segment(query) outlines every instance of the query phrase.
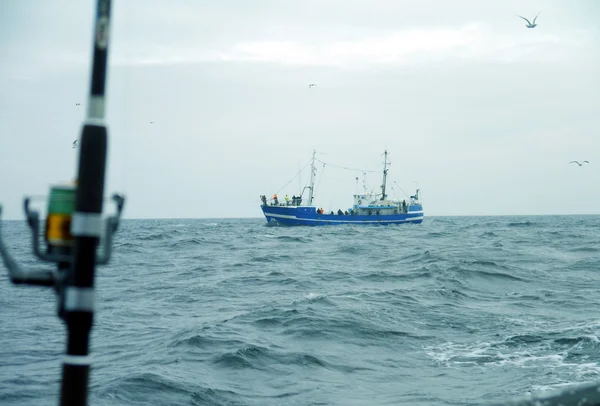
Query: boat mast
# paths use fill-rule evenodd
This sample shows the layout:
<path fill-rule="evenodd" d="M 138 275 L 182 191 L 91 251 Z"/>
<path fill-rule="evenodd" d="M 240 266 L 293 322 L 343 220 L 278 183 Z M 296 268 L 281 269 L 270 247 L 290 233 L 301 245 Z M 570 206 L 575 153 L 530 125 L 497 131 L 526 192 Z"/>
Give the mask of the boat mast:
<path fill-rule="evenodd" d="M 315 166 L 315 156 L 316 152 L 314 149 L 313 152 L 311 163 L 310 179 L 309 194 L 308 205 L 311 206 L 313 201 L 314 183 L 314 176 L 316 171 Z"/>
<path fill-rule="evenodd" d="M 383 177 L 383 181 L 381 186 L 382 192 L 381 201 L 385 200 L 386 196 L 385 189 L 386 191 L 386 186 L 387 170 L 388 172 L 387 166 L 388 162 L 387 161 L 387 157 L 388 153 L 385 149 L 384 156 L 384 160 Z"/>

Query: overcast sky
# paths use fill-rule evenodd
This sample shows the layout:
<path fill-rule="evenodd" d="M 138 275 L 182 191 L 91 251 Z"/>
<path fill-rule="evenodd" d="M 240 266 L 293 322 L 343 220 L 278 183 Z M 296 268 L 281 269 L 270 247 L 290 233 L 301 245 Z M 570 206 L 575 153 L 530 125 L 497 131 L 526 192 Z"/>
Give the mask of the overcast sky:
<path fill-rule="evenodd" d="M 296 194 L 302 186 L 297 178 L 284 188 L 317 149 L 319 160 L 341 166 L 380 171 L 384 149 L 390 150 L 390 195 L 401 198 L 421 187 L 425 215 L 474 215 L 600 213 L 600 2 L 595 0 L 452 0 L 252 0 L 187 1 L 179 0 L 114 1 L 109 61 L 107 123 L 110 135 L 107 192 L 120 191 L 127 195 L 126 218 L 261 217 L 259 194 Z M 89 88 L 93 1 L 3 0 L 0 9 L 0 196 L 5 218 L 21 219 L 22 196 L 46 194 L 50 185 L 74 178 L 77 149 L 70 146 L 81 130 Z M 315 204 L 328 210 L 351 207 L 357 172 L 319 165 Z M 528 29 L 516 13 L 531 18 L 541 11 L 536 29 Z M 367 185 L 377 190 L 382 178 L 377 174 L 367 174 Z M 571 160 L 587 160 L 589 166 L 568 165 Z M 299 180 L 306 184 L 308 172 Z"/>

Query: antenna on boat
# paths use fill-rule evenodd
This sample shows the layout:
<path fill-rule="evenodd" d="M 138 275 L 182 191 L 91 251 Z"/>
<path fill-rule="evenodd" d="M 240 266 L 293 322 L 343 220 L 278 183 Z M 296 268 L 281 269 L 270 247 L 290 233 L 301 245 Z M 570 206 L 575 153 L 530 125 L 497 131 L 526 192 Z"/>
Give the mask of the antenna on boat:
<path fill-rule="evenodd" d="M 78 178 L 70 185 L 51 186 L 44 235 L 46 251 L 42 252 L 39 241 L 40 228 L 39 213 L 29 209 L 30 197 L 23 199 L 27 223 L 33 233 L 33 252 L 40 260 L 57 264 L 58 270 L 35 271 L 23 270 L 8 252 L 0 236 L 0 253 L 13 284 L 21 284 L 54 287 L 59 299 L 58 315 L 66 323 L 68 330 L 66 352 L 63 362 L 60 405 L 87 405 L 90 360 L 89 353 L 89 339 L 93 323 L 95 300 L 94 280 L 96 265 L 108 264 L 111 254 L 113 234 L 117 231 L 125 197 L 116 194 L 111 197 L 116 205 L 116 213 L 103 222 L 102 215 L 104 187 L 106 171 L 107 131 L 104 121 L 105 109 L 105 96 L 111 0 L 97 0 L 93 41 L 92 71 L 87 115 L 79 142 Z M 96 251 L 102 238 L 104 251 L 99 256 Z"/>
<path fill-rule="evenodd" d="M 391 163 L 387 162 L 388 151 L 386 150 L 385 149 L 384 156 L 383 178 L 383 179 L 381 187 L 382 192 L 381 201 L 385 200 L 386 196 L 387 198 L 386 191 L 386 185 L 387 171 L 388 171 L 387 166 L 387 165 Z"/>
<path fill-rule="evenodd" d="M 315 160 L 316 150 L 313 150 L 312 161 L 311 159 L 310 179 L 309 194 L 308 205 L 311 206 L 313 201 L 314 185 L 314 178 L 316 170 L 315 165 Z"/>

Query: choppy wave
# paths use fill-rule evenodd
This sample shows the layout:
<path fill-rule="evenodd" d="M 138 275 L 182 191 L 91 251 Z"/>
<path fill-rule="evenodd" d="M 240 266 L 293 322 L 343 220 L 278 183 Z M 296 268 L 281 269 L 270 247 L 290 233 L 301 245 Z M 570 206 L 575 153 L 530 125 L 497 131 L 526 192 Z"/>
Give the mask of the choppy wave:
<path fill-rule="evenodd" d="M 549 390 L 600 379 L 600 290 L 598 286 L 600 216 L 515 217 L 486 217 L 428 218 L 419 226 L 302 228 L 266 227 L 264 220 L 126 220 L 116 237 L 112 264 L 97 271 L 98 305 L 92 340 L 94 362 L 89 404 L 109 405 L 300 405 L 395 404 L 428 405 L 485 404 L 532 392 Z M 0 272 L 0 399 L 3 405 L 56 404 L 61 357 L 64 346 L 64 327 L 57 317 L 53 292 L 12 286 Z M 3 234 L 14 254 L 28 267 L 35 264 L 29 252 L 29 237 L 23 222 L 4 222 Z"/>

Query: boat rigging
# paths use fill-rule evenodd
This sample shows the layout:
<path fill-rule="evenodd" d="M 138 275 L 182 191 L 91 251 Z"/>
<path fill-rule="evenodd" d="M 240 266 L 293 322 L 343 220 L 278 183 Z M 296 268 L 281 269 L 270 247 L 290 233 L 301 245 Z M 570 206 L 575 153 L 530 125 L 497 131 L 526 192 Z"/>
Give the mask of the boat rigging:
<path fill-rule="evenodd" d="M 384 151 L 383 176 L 381 187 L 381 194 L 371 193 L 358 193 L 358 183 L 354 199 L 353 205 L 346 210 L 338 209 L 337 213 L 325 213 L 323 209 L 313 205 L 315 186 L 314 188 L 316 170 L 315 161 L 322 162 L 324 167 L 328 164 L 316 159 L 316 151 L 313 151 L 310 167 L 310 176 L 309 185 L 304 188 L 299 196 L 294 195 L 291 199 L 286 195 L 284 201 L 280 202 L 276 192 L 269 203 L 265 195 L 261 195 L 261 208 L 268 224 L 299 225 L 360 224 L 382 224 L 419 223 L 423 222 L 423 208 L 419 198 L 419 191 L 410 197 L 410 201 L 402 200 L 389 200 L 386 191 L 387 178 L 390 162 L 388 162 L 388 151 Z M 307 204 L 302 204 L 302 197 L 307 188 L 309 192 Z M 354 168 L 341 167 L 345 169 L 358 170 Z M 368 171 L 362 171 L 364 176 Z M 358 177 L 354 178 L 358 182 Z"/>

